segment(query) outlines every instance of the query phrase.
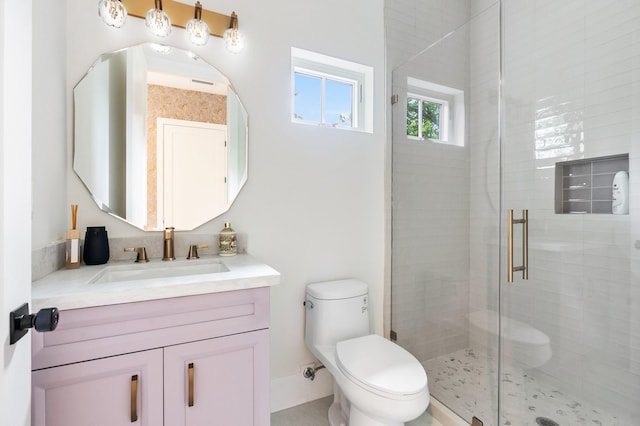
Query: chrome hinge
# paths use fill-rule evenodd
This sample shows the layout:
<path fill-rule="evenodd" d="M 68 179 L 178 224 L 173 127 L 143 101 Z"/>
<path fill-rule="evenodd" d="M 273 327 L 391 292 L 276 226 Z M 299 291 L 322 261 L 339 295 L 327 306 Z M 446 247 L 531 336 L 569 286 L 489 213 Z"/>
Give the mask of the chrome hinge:
<path fill-rule="evenodd" d="M 396 94 L 395 94 L 391 96 L 391 104 L 394 105 L 399 101 L 399 96 Z"/>
<path fill-rule="evenodd" d="M 390 340 L 395 342 L 396 340 L 397 342 L 397 332 L 393 330 L 391 330 L 390 333 Z"/>

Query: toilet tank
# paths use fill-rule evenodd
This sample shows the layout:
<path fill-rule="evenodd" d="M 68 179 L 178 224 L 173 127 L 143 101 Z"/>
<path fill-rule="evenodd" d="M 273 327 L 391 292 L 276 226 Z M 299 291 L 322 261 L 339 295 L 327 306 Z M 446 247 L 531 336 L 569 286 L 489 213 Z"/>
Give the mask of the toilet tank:
<path fill-rule="evenodd" d="M 305 306 L 306 310 L 305 341 L 308 347 L 327 346 L 332 346 L 341 341 L 370 334 L 369 300 L 367 283 L 353 279 L 342 280 L 314 283 L 307 286 Z"/>

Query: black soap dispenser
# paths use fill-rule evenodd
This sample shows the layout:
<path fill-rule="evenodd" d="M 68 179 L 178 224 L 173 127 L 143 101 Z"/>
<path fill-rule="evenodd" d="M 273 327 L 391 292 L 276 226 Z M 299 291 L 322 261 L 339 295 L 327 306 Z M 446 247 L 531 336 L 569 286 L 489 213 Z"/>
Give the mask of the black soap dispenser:
<path fill-rule="evenodd" d="M 94 265 L 105 264 L 109 259 L 109 246 L 107 232 L 105 226 L 96 226 L 94 227 L 87 227 L 84 244 L 83 261 L 88 265 Z"/>

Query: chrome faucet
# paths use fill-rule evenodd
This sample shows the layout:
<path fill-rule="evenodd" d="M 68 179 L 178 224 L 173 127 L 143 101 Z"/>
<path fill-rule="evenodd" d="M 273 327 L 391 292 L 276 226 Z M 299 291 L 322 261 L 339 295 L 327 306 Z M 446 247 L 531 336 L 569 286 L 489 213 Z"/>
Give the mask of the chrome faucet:
<path fill-rule="evenodd" d="M 162 260 L 165 261 L 175 260 L 174 247 L 174 227 L 167 227 L 164 231 L 164 235 L 163 256 Z"/>

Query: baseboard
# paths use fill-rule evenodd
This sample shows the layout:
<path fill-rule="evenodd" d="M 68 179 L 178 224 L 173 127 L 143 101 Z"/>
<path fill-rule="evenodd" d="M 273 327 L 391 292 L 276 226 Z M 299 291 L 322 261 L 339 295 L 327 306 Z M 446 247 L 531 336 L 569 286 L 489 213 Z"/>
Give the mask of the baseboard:
<path fill-rule="evenodd" d="M 317 372 L 314 380 L 312 381 L 303 377 L 301 373 L 271 380 L 270 390 L 271 412 L 275 412 L 289 408 L 333 394 L 333 378 L 325 368 Z"/>

